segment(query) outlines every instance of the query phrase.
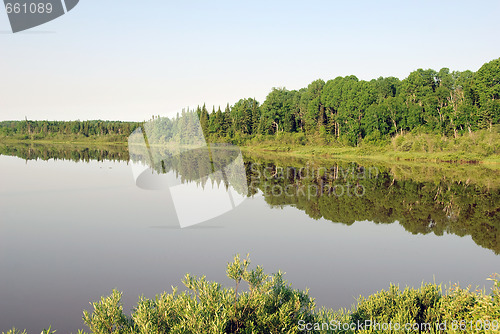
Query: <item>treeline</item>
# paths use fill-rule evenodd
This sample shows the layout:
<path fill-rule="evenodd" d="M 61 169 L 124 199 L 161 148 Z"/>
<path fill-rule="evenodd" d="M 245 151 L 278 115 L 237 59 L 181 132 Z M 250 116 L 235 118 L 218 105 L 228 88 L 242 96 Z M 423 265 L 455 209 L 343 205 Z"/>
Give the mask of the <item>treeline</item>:
<path fill-rule="evenodd" d="M 337 141 L 343 144 L 356 145 L 362 141 L 375 142 L 408 132 L 423 132 L 453 137 L 483 129 L 491 129 L 500 122 L 500 58 L 485 64 L 477 71 L 450 72 L 446 67 L 438 71 L 418 69 L 402 80 L 394 77 L 380 78 L 369 81 L 360 80 L 353 75 L 326 81 L 320 79 L 299 90 L 288 90 L 284 88 L 273 88 L 262 104 L 252 98 L 241 99 L 230 107 L 228 103 L 224 110 L 213 107 L 211 113 L 204 104 L 193 110 L 183 110 L 182 114 L 173 119 L 154 117 L 154 137 L 160 141 L 168 141 L 180 136 L 184 138 L 198 138 L 200 125 L 206 140 L 214 142 L 231 142 L 239 145 L 252 138 L 287 133 L 294 137 L 296 143 L 306 144 L 310 138 L 320 138 L 322 143 Z M 116 140 L 125 140 L 142 123 L 110 121 L 25 121 L 0 121 L 0 137 L 15 137 L 21 139 L 41 139 L 59 136 L 66 137 L 70 136 L 93 137 L 115 136 Z M 195 113 L 199 120 L 192 117 Z"/>
<path fill-rule="evenodd" d="M 74 121 L 35 121 L 27 119 L 23 121 L 4 121 L 0 122 L 0 137 L 13 137 L 21 139 L 41 139 L 53 137 L 81 136 L 85 137 L 116 136 L 126 138 L 141 124 L 137 122 L 106 121 L 98 120 L 82 121 L 78 120 Z"/>
<path fill-rule="evenodd" d="M 220 108 L 209 113 L 205 105 L 196 109 L 204 134 L 213 141 L 237 139 L 261 135 L 272 135 L 282 133 L 299 133 L 324 137 L 355 145 L 364 139 L 375 140 L 414 130 L 456 137 L 461 134 L 483 129 L 490 129 L 500 121 L 500 58 L 483 65 L 478 71 L 451 72 L 447 67 L 438 71 L 418 69 L 403 80 L 394 77 L 380 78 L 369 81 L 360 80 L 354 76 L 339 77 L 325 82 L 320 79 L 299 90 L 288 90 L 284 88 L 273 88 L 262 104 L 252 98 L 242 99 L 232 106 L 227 105 L 224 111 Z"/>

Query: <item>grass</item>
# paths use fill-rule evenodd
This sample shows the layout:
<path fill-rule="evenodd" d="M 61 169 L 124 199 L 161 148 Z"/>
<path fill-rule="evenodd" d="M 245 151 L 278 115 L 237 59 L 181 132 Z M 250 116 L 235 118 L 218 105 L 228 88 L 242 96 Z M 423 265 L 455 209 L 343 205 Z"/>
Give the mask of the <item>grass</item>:
<path fill-rule="evenodd" d="M 314 135 L 308 137 L 301 133 L 281 133 L 277 136 L 264 136 L 244 137 L 236 142 L 245 152 L 271 152 L 275 154 L 297 157 L 332 158 L 348 160 L 398 161 L 479 163 L 483 164 L 496 165 L 500 164 L 500 135 L 497 127 L 493 131 L 483 130 L 453 138 L 432 134 L 421 133 L 417 134 L 409 133 L 396 136 L 390 139 L 379 139 L 370 141 L 364 140 L 357 146 L 350 146 L 331 137 Z M 23 136 L 19 137 L 0 137 L 0 143 L 7 144 L 25 143 L 50 144 L 99 145 L 128 145 L 128 137 L 118 135 L 106 136 L 90 136 L 72 135 L 44 137 L 35 135 L 34 137 Z"/>
<path fill-rule="evenodd" d="M 365 167 L 369 167 L 373 166 L 388 172 L 397 180 L 412 180 L 416 182 L 427 182 L 438 183 L 442 181 L 474 184 L 492 189 L 500 188 L 500 164 L 496 164 L 486 163 L 482 164 L 456 163 L 448 163 L 428 161 L 400 160 L 394 160 L 383 157 L 376 159 L 372 157 L 352 157 L 347 156 L 323 157 L 304 155 L 298 155 L 291 153 L 281 153 L 257 150 L 249 150 L 245 147 L 242 148 L 245 161 L 249 161 L 260 164 L 267 163 L 271 163 L 277 166 L 310 166 L 311 168 L 328 167 L 340 164 L 349 164 L 354 162 Z"/>
<path fill-rule="evenodd" d="M 457 138 L 452 138 L 430 134 L 411 134 L 398 135 L 390 140 L 382 140 L 371 142 L 363 142 L 355 147 L 327 138 L 306 138 L 296 134 L 281 134 L 274 137 L 257 137 L 243 143 L 244 150 L 248 152 L 272 152 L 276 154 L 303 157 L 336 158 L 356 160 L 361 158 L 379 161 L 399 161 L 397 160 L 428 162 L 450 162 L 496 164 L 500 163 L 500 136 L 499 132 L 480 131 L 464 135 Z"/>
<path fill-rule="evenodd" d="M 117 135 L 96 136 L 68 135 L 63 136 L 55 135 L 49 137 L 43 136 L 35 136 L 31 137 L 25 136 L 18 136 L 0 137 L 0 144 L 12 144 L 29 143 L 50 145 L 54 144 L 95 145 L 128 145 L 128 137 Z"/>

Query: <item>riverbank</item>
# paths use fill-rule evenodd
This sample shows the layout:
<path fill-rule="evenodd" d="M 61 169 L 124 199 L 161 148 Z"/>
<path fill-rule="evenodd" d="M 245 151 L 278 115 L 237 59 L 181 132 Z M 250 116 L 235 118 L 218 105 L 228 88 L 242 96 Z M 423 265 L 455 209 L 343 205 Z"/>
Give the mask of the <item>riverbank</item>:
<path fill-rule="evenodd" d="M 274 154 L 298 157 L 332 158 L 349 160 L 360 159 L 378 161 L 406 161 L 439 163 L 446 162 L 476 164 L 476 163 L 494 165 L 500 164 L 500 135 L 496 132 L 480 131 L 455 138 L 452 138 L 429 134 L 409 134 L 399 135 L 391 139 L 381 140 L 373 142 L 363 142 L 356 147 L 344 145 L 341 143 L 324 138 L 310 138 L 306 140 L 299 137 L 285 134 L 274 137 L 256 138 L 246 141 L 242 145 L 243 150 L 249 152 L 266 152 Z"/>
<path fill-rule="evenodd" d="M 73 136 L 68 136 L 64 137 L 60 137 L 37 139 L 28 139 L 12 137 L 0 137 L 0 144 L 7 145 L 31 145 L 29 144 L 38 145 L 73 145 L 82 146 L 86 145 L 99 146 L 103 145 L 107 146 L 111 145 L 118 146 L 127 146 L 128 144 L 127 139 L 122 136 L 97 136 L 93 137 Z"/>
<path fill-rule="evenodd" d="M 402 152 L 387 150 L 382 150 L 358 148 L 347 148 L 314 146 L 277 146 L 259 145 L 253 146 L 247 145 L 240 148 L 245 152 L 259 154 L 276 155 L 297 158 L 341 159 L 342 160 L 360 160 L 378 162 L 395 162 L 402 161 L 424 163 L 450 163 L 473 164 L 484 164 L 495 167 L 496 166 L 500 167 L 500 154 L 494 154 L 486 156 L 465 153 L 459 154 L 452 152 L 438 152 L 434 153 L 414 152 Z"/>
<path fill-rule="evenodd" d="M 239 146 L 245 152 L 260 154 L 269 154 L 299 158 L 313 158 L 355 160 L 370 160 L 376 162 L 391 162 L 402 161 L 442 163 L 485 164 L 492 166 L 500 166 L 500 134 L 495 131 L 483 130 L 453 138 L 430 134 L 406 134 L 375 141 L 363 141 L 357 146 L 350 146 L 328 137 L 321 137 L 315 136 L 307 137 L 302 134 L 292 134 L 282 133 L 276 136 L 257 136 L 238 138 L 225 138 L 224 140 Z M 0 144 L 7 145 L 28 145 L 32 144 L 49 145 L 99 146 L 103 145 L 108 146 L 113 145 L 123 147 L 128 146 L 128 137 L 122 135 L 86 136 L 77 135 L 55 136 L 48 137 L 30 138 L 26 136 L 22 137 L 0 137 Z"/>

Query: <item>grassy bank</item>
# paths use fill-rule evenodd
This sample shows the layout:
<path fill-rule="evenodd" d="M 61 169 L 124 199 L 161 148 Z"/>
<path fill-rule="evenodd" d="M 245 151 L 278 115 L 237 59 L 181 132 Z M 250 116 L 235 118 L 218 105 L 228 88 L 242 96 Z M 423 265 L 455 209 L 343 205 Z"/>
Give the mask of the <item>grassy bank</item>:
<path fill-rule="evenodd" d="M 275 154 L 297 157 L 334 158 L 348 160 L 366 159 L 380 161 L 450 162 L 500 164 L 500 134 L 497 128 L 493 131 L 485 130 L 470 133 L 453 138 L 432 134 L 414 134 L 410 133 L 399 135 L 389 139 L 367 140 L 362 141 L 358 146 L 351 146 L 327 136 L 307 136 L 297 133 L 282 133 L 271 136 L 255 136 L 228 138 L 224 139 L 241 147 L 244 151 L 253 153 L 268 152 Z M 51 144 L 91 145 L 128 145 L 128 137 L 121 135 L 86 136 L 80 135 L 62 135 L 54 134 L 49 136 L 18 136 L 0 137 L 0 143 L 6 145 L 13 145 L 18 143 Z"/>
<path fill-rule="evenodd" d="M 243 152 L 244 160 L 257 164 L 271 164 L 281 168 L 286 168 L 292 166 L 301 168 L 306 167 L 312 170 L 319 170 L 324 167 L 329 168 L 333 166 L 342 166 L 346 169 L 352 168 L 353 163 L 362 166 L 366 168 L 375 167 L 381 172 L 386 172 L 390 174 L 393 179 L 398 181 L 411 180 L 415 182 L 450 183 L 455 182 L 457 183 L 472 184 L 490 189 L 498 189 L 500 186 L 500 163 L 448 163 L 429 161 L 396 160 L 388 158 L 382 157 L 378 160 L 370 157 L 349 157 L 345 158 L 337 156 L 328 158 L 316 156 L 302 155 L 298 155 L 291 153 L 282 153 L 269 151 L 255 150 L 249 150 L 243 147 Z"/>
<path fill-rule="evenodd" d="M 128 136 L 118 135 L 101 135 L 87 136 L 74 134 L 68 135 L 53 134 L 48 136 L 40 135 L 36 135 L 30 136 L 26 135 L 6 136 L 0 136 L 0 144 L 8 145 L 11 144 L 13 145 L 23 143 L 42 144 L 46 145 L 57 144 L 87 145 L 128 145 Z"/>
<path fill-rule="evenodd" d="M 453 138 L 430 134 L 410 134 L 398 135 L 391 139 L 384 139 L 372 141 L 364 141 L 356 147 L 346 145 L 327 137 L 323 138 L 319 136 L 308 138 L 302 135 L 281 133 L 277 136 L 267 137 L 257 137 L 247 140 L 242 140 L 241 144 L 246 151 L 265 151 L 299 157 L 301 156 L 329 158 L 356 159 L 361 158 L 379 160 L 396 160 L 419 161 L 447 162 L 482 163 L 500 163 L 500 134 L 495 131 L 479 131 Z"/>
<path fill-rule="evenodd" d="M 242 146 L 243 154 L 245 161 L 260 164 L 266 164 L 270 163 L 280 167 L 288 166 L 317 168 L 324 167 L 329 168 L 340 164 L 347 168 L 354 162 L 366 167 L 375 166 L 382 171 L 388 171 L 396 180 L 413 180 L 419 182 L 465 182 L 487 187 L 488 189 L 497 188 L 500 184 L 500 163 L 484 163 L 480 164 L 462 163 L 447 163 L 428 161 L 397 160 L 383 156 L 365 156 L 349 155 L 345 157 L 338 155 L 327 155 L 327 157 L 316 155 L 311 155 L 309 151 L 299 155 L 289 151 L 281 152 L 247 146 Z M 129 161 L 128 145 L 123 142 L 62 142 L 58 143 L 42 141 L 13 141 L 9 142 L 0 142 L 0 155 L 15 156 L 28 160 L 38 160 L 63 159 L 76 161 L 103 160 L 112 160 Z"/>
<path fill-rule="evenodd" d="M 172 293 L 164 293 L 152 299 L 141 297 L 130 316 L 124 313 L 121 301 L 122 293 L 114 290 L 111 295 L 91 304 L 92 311 L 84 311 L 83 320 L 93 334 L 116 333 L 215 333 L 388 333 L 498 333 L 500 316 L 500 281 L 495 277 L 490 278 L 493 284 L 490 294 L 480 290 L 463 289 L 456 285 L 443 289 L 440 284 L 423 284 L 419 289 L 411 288 L 402 289 L 394 285 L 366 298 L 360 297 L 350 310 L 344 309 L 337 311 L 317 308 L 307 291 L 293 289 L 280 272 L 270 275 L 265 274 L 260 266 L 249 270 L 249 260 L 236 256 L 233 261 L 228 263 L 226 271 L 228 277 L 234 281 L 234 286 L 227 288 L 217 283 L 208 281 L 204 277 L 185 276 L 183 282 L 187 290 L 181 293 L 174 287 Z M 15 328 L 3 334 L 20 334 Z M 52 333 L 49 329 L 41 333 Z"/>

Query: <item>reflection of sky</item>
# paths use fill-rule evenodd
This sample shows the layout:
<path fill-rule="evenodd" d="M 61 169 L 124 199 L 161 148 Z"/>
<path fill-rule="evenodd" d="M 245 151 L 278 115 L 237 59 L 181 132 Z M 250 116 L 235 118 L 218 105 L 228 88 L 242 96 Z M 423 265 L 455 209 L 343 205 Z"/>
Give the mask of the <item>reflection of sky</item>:
<path fill-rule="evenodd" d="M 422 281 L 459 282 L 463 285 L 483 285 L 487 276 L 499 268 L 500 258 L 489 250 L 477 247 L 470 237 L 423 235 L 412 235 L 396 224 L 388 225 L 358 222 L 350 226 L 310 218 L 303 212 L 291 207 L 271 209 L 261 196 L 245 201 L 234 210 L 200 225 L 180 230 L 174 208 L 168 191 L 146 191 L 135 187 L 130 167 L 124 162 L 106 162 L 76 163 L 68 161 L 30 161 L 9 157 L 0 157 L 2 167 L 0 205 L 0 332 L 14 325 L 34 332 L 51 323 L 62 334 L 82 327 L 81 311 L 89 308 L 88 302 L 110 293 L 114 287 L 124 291 L 125 310 L 131 310 L 140 294 L 151 297 L 174 286 L 182 286 L 181 279 L 186 272 L 231 284 L 225 277 L 225 265 L 235 253 L 250 253 L 253 264 L 262 264 L 267 272 L 282 270 L 287 272 L 286 278 L 297 288 L 309 287 L 318 304 L 337 308 L 350 306 L 356 296 L 369 294 L 389 287 L 389 282 L 419 286 Z M 4 196 L 10 193 L 20 193 L 24 196 Z"/>
<path fill-rule="evenodd" d="M 10 34 L 7 15 L 0 9 L 0 119 L 85 119 L 143 120 L 159 114 L 206 102 L 208 107 L 231 104 L 241 98 L 253 97 L 262 102 L 272 87 L 283 86 L 298 90 L 317 78 L 329 79 L 352 74 L 366 80 L 383 76 L 405 77 L 414 69 L 448 67 L 453 70 L 477 70 L 482 64 L 500 56 L 500 44 L 493 42 L 500 27 L 500 3 L 494 0 L 476 1 L 291 1 L 212 2 L 196 1 L 102 1 L 83 0 L 71 12 L 47 24 L 16 35 Z"/>

